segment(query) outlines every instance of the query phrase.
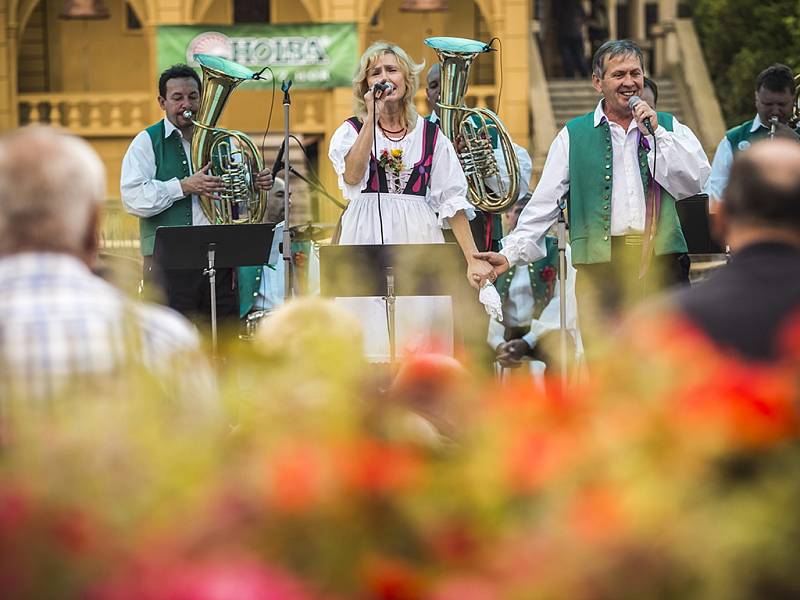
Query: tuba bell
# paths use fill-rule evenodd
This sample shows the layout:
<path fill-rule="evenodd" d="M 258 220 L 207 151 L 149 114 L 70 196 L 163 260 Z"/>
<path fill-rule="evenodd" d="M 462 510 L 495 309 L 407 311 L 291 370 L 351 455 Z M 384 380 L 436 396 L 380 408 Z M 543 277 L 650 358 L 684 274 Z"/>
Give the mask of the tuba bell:
<path fill-rule="evenodd" d="M 466 148 L 459 155 L 467 179 L 469 191 L 469 201 L 479 209 L 489 212 L 502 212 L 516 201 L 519 188 L 519 163 L 509 135 L 496 113 L 485 108 L 468 108 L 464 103 L 471 65 L 477 55 L 490 50 L 488 44 L 470 39 L 446 37 L 434 37 L 425 39 L 425 44 L 436 51 L 441 66 L 440 99 L 437 105 L 443 133 L 455 144 L 458 137 L 462 138 Z M 503 156 L 508 182 L 503 181 L 502 173 L 494 154 L 491 141 L 493 133 L 496 137 Z M 494 181 L 494 189 L 487 185 L 487 181 Z"/>
<path fill-rule="evenodd" d="M 222 179 L 225 189 L 218 197 L 200 195 L 200 206 L 211 224 L 260 223 L 263 219 L 267 206 L 267 192 L 257 188 L 255 182 L 256 174 L 264 169 L 262 155 L 249 136 L 239 131 L 217 128 L 216 124 L 232 92 L 242 81 L 254 79 L 254 74 L 241 65 L 219 57 L 198 53 L 193 57 L 200 64 L 203 75 L 201 103 L 197 115 L 187 111 L 183 114 L 195 124 L 191 147 L 192 164 L 198 169 L 211 162 L 209 173 Z"/>

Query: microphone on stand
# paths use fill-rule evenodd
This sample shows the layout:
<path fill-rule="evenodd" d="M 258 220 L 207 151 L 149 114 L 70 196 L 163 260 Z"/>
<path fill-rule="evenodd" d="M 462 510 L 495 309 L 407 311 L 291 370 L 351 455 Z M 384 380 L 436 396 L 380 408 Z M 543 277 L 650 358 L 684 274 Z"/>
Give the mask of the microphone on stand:
<path fill-rule="evenodd" d="M 276 159 L 272 167 L 271 171 L 273 179 L 274 180 L 278 173 L 282 170 L 283 166 L 283 156 L 285 148 L 285 143 L 282 141 L 277 154 Z"/>
<path fill-rule="evenodd" d="M 385 95 L 390 94 L 394 91 L 395 87 L 393 83 L 387 81 L 385 82 L 376 82 L 373 86 L 373 94 L 378 98 L 382 97 Z M 380 93 L 379 96 L 376 94 Z"/>
<path fill-rule="evenodd" d="M 629 106 L 632 111 L 642 100 L 639 96 L 633 95 L 635 96 L 630 97 L 629 102 Z M 646 117 L 643 121 L 644 126 L 651 135 L 655 136 L 649 117 Z"/>

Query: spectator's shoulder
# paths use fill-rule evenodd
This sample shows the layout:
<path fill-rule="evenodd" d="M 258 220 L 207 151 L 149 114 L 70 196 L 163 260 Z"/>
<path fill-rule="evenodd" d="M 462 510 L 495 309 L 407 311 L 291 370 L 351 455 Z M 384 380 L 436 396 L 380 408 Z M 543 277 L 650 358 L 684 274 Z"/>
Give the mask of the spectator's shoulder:
<path fill-rule="evenodd" d="M 170 354 L 175 352 L 200 350 L 200 339 L 196 328 L 184 317 L 175 311 L 166 307 L 150 304 L 138 304 L 137 309 L 139 322 L 145 341 L 153 346 L 153 350 Z"/>

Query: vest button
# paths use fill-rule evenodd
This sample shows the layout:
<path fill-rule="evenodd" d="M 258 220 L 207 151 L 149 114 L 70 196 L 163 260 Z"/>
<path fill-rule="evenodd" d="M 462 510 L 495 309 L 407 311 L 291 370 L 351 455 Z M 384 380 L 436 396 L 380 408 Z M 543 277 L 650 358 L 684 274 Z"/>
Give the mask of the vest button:
<path fill-rule="evenodd" d="M 605 178 L 606 181 L 609 181 L 610 179 L 610 175 L 606 175 Z"/>
<path fill-rule="evenodd" d="M 609 236 L 605 235 L 603 239 L 605 240 L 603 241 L 607 241 L 609 240 Z"/>
<path fill-rule="evenodd" d="M 606 164 L 605 167 L 606 169 L 610 169 L 611 165 L 610 164 Z"/>
<path fill-rule="evenodd" d="M 258 293 L 256 292 L 254 292 L 253 295 L 254 298 L 257 297 Z"/>

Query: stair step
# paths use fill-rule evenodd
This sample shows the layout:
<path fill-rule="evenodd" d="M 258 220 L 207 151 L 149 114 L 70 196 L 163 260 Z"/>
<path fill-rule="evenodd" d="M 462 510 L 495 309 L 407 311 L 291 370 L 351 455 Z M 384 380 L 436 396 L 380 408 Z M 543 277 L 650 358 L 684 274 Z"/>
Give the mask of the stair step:
<path fill-rule="evenodd" d="M 548 89 L 556 123 L 559 130 L 568 120 L 594 110 L 601 96 L 588 80 L 553 79 L 548 81 Z M 658 107 L 661 111 L 668 112 L 676 116 L 678 120 L 683 121 L 680 97 L 677 88 L 671 80 L 665 79 L 658 81 L 659 91 L 659 100 Z"/>

